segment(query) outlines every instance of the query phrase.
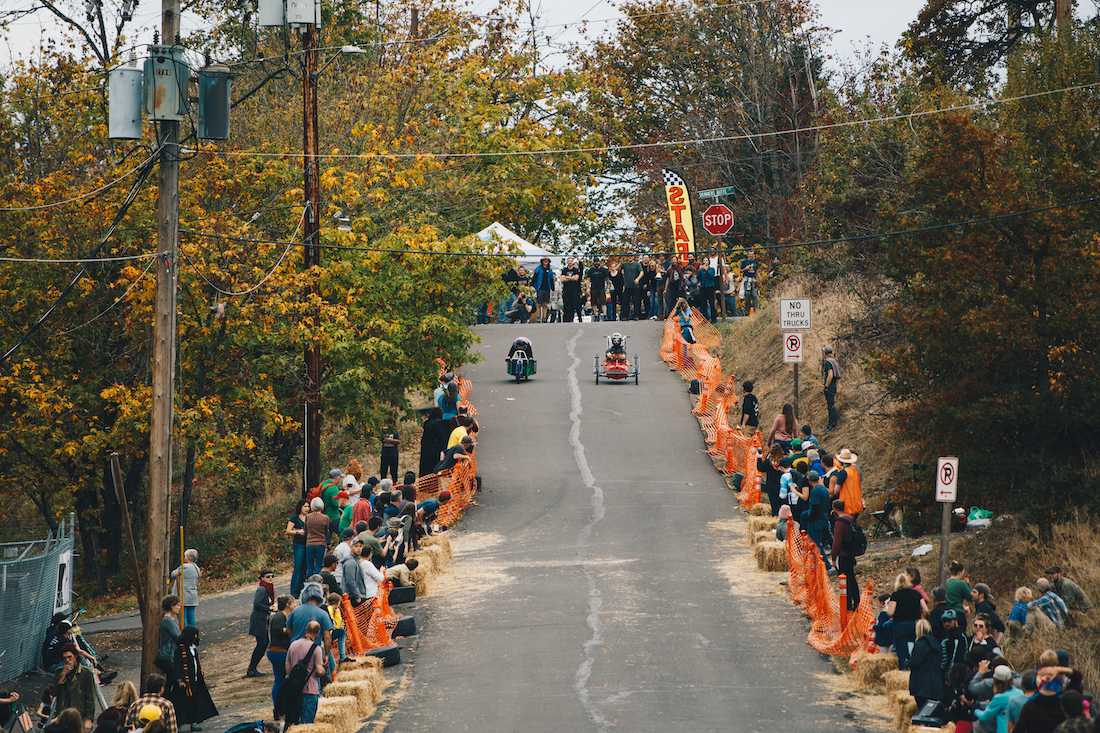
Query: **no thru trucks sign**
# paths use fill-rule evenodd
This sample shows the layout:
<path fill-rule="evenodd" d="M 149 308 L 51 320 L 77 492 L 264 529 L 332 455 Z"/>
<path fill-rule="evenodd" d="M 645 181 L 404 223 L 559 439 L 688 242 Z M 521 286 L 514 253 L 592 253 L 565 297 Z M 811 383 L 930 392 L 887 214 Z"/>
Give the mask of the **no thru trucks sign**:
<path fill-rule="evenodd" d="M 812 330 L 812 308 L 810 299 L 782 299 L 780 311 L 780 330 L 786 331 Z"/>

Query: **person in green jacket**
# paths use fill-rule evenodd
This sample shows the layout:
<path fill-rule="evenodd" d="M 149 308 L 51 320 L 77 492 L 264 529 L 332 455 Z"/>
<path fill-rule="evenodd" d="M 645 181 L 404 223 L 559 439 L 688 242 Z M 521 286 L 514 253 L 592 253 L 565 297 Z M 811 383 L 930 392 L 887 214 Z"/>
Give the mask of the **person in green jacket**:
<path fill-rule="evenodd" d="M 337 496 L 342 490 L 341 480 L 344 472 L 337 468 L 331 468 L 328 478 L 320 484 L 321 491 L 320 496 L 324 503 L 323 511 L 330 521 L 332 530 L 336 532 L 339 522 L 341 512 L 338 503 Z"/>
<path fill-rule="evenodd" d="M 96 716 L 96 700 L 95 696 L 96 684 L 93 671 L 79 664 L 79 653 L 76 646 L 71 644 L 63 647 L 60 653 L 63 666 L 54 683 L 53 692 L 57 710 L 72 708 L 79 710 L 84 721 L 94 721 Z"/>

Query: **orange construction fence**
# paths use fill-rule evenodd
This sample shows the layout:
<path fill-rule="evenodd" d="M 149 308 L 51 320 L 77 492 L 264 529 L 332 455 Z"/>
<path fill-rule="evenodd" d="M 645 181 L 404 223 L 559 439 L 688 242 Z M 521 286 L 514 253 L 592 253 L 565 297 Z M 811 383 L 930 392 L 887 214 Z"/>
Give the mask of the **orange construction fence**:
<path fill-rule="evenodd" d="M 348 596 L 344 595 L 341 602 L 341 611 L 346 631 L 346 650 L 351 655 L 359 655 L 371 650 L 392 645 L 392 638 L 383 618 L 378 596 L 369 601 L 365 601 L 354 607 Z"/>
<path fill-rule="evenodd" d="M 740 503 L 746 509 L 761 501 L 761 475 L 758 469 L 757 457 L 762 445 L 759 433 L 754 430 L 749 434 L 729 423 L 729 412 L 738 406 L 734 375 L 725 376 L 717 352 L 721 342 L 720 333 L 696 309 L 692 309 L 692 322 L 696 344 L 688 344 L 682 337 L 677 317 L 673 314 L 666 319 L 660 351 L 661 358 L 680 374 L 686 381 L 697 380 L 699 384 L 699 400 L 694 411 L 700 422 L 709 454 L 724 461 L 724 473 L 730 475 L 737 473 L 742 477 Z"/>
<path fill-rule="evenodd" d="M 762 477 L 758 467 L 758 454 L 763 447 L 760 432 L 753 430 L 749 435 L 729 423 L 729 414 L 738 404 L 734 375 L 724 376 L 717 352 L 720 346 L 720 333 L 696 309 L 692 309 L 692 328 L 696 343 L 690 345 L 682 337 L 677 317 L 673 314 L 666 319 L 660 349 L 660 357 L 686 381 L 697 380 L 699 385 L 699 400 L 693 412 L 700 421 L 709 455 L 723 460 L 723 470 L 726 475 L 737 473 L 742 476 L 739 500 L 741 507 L 748 509 L 760 502 Z M 870 582 L 863 588 L 858 608 L 849 613 L 834 591 L 817 545 L 792 520 L 788 520 L 786 548 L 789 572 L 788 591 L 793 601 L 802 607 L 812 624 L 806 641 L 822 654 L 849 656 L 867 643 L 874 621 L 873 588 Z"/>
<path fill-rule="evenodd" d="M 875 618 L 873 602 L 874 598 L 873 582 L 868 581 L 862 590 L 859 605 L 854 611 L 848 612 L 832 589 L 825 566 L 818 547 L 805 531 L 799 530 L 793 519 L 787 519 L 786 551 L 788 562 L 788 592 L 794 602 L 801 606 L 812 623 L 807 642 L 820 653 L 835 656 L 848 656 L 864 645 L 871 632 Z"/>

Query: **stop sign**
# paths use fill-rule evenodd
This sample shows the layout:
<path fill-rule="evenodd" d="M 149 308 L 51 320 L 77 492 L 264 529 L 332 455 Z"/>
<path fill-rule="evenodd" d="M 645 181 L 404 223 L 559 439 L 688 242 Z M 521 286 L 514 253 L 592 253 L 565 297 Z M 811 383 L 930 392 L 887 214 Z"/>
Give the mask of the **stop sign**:
<path fill-rule="evenodd" d="M 724 204 L 712 204 L 704 211 L 702 219 L 704 228 L 709 234 L 716 236 L 724 235 L 732 229 L 734 222 L 734 218 L 732 210 Z"/>

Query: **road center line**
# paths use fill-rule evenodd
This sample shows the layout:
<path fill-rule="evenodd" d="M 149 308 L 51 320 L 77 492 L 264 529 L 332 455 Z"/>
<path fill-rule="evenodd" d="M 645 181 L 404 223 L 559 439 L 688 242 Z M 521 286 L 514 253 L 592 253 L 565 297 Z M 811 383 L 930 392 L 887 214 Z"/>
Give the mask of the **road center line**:
<path fill-rule="evenodd" d="M 602 521 L 606 513 L 603 490 L 596 482 L 587 460 L 584 446 L 580 438 L 581 416 L 583 411 L 581 393 L 576 371 L 580 363 L 576 353 L 576 344 L 582 332 L 579 326 L 577 330 L 567 343 L 567 353 L 571 361 L 567 374 L 571 400 L 569 440 L 582 481 L 591 492 L 592 515 L 580 531 L 578 537 L 579 554 L 583 553 L 591 539 L 595 526 Z M 591 567 L 583 564 L 582 568 L 588 587 L 588 608 L 586 622 L 590 630 L 590 637 L 583 645 L 584 657 L 575 674 L 574 689 L 580 702 L 599 731 L 606 731 L 609 727 L 609 721 L 601 715 L 592 702 L 588 684 L 590 680 L 596 652 L 603 644 L 603 632 L 600 616 L 602 597 Z"/>

